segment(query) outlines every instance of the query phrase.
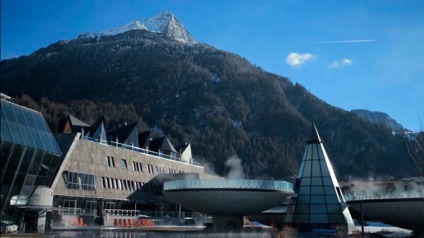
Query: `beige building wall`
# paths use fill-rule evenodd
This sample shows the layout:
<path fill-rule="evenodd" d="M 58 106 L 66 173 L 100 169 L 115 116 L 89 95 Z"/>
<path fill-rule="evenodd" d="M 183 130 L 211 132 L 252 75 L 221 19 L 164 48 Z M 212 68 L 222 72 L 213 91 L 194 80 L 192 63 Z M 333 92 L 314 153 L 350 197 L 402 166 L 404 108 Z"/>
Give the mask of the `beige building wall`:
<path fill-rule="evenodd" d="M 219 178 L 215 176 L 206 174 L 203 167 L 195 165 L 167 159 L 134 151 L 87 140 L 77 138 L 73 145 L 73 148 L 69 150 L 60 172 L 66 171 L 96 175 L 96 191 L 90 191 L 74 189 L 68 189 L 65 184 L 62 174 L 57 175 L 58 179 L 55 184 L 54 191 L 54 196 L 61 196 L 82 197 L 117 200 L 128 200 L 130 196 L 134 200 L 143 200 L 153 196 L 153 194 L 136 192 L 137 184 L 134 190 L 128 190 L 116 188 L 108 188 L 103 186 L 102 177 L 112 179 L 115 181 L 124 180 L 137 182 L 145 184 L 159 174 L 178 173 L 198 173 L 200 178 Z M 126 169 L 121 167 L 121 160 L 126 160 Z M 142 170 L 137 171 L 133 162 L 138 163 Z M 112 157 L 114 161 L 114 166 L 110 166 L 108 162 Z"/>

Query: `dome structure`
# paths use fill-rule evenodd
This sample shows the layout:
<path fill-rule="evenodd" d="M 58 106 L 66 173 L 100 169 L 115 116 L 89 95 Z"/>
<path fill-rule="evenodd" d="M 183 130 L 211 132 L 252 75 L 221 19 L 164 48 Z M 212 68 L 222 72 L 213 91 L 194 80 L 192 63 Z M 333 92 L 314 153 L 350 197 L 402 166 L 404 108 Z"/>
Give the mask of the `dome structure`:
<path fill-rule="evenodd" d="M 291 183 L 283 181 L 257 180 L 237 179 L 197 179 L 195 180 L 182 180 L 165 182 L 163 192 L 166 197 L 175 202 L 193 211 L 204 213 L 213 216 L 214 229 L 219 230 L 236 230 L 241 228 L 243 224 L 242 219 L 243 215 L 255 214 L 276 206 L 282 202 L 293 194 L 293 187 Z"/>

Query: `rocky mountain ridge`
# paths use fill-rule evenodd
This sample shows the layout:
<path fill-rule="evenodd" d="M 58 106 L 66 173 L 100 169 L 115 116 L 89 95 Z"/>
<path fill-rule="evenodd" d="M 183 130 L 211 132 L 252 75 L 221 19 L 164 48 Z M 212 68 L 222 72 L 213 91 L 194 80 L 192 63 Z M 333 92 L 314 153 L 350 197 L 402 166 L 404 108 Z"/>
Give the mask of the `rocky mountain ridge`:
<path fill-rule="evenodd" d="M 77 37 L 80 38 L 99 38 L 103 36 L 111 36 L 124 33 L 131 30 L 144 30 L 161 34 L 163 34 L 168 37 L 183 43 L 192 44 L 197 43 L 191 35 L 186 29 L 172 13 L 168 12 L 164 12 L 157 15 L 153 17 L 144 19 L 143 21 L 134 21 L 115 28 L 103 31 L 84 33 Z"/>

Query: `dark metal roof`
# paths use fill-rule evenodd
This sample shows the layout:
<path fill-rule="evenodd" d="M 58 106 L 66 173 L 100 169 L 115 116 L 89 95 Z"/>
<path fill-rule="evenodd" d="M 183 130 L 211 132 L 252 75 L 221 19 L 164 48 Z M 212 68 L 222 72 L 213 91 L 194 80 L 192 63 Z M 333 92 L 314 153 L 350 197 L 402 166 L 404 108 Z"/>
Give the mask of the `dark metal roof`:
<path fill-rule="evenodd" d="M 146 131 L 138 134 L 139 146 L 141 148 L 147 148 L 145 147 L 149 148 L 150 146 L 150 131 Z"/>
<path fill-rule="evenodd" d="M 130 124 L 120 128 L 114 131 L 110 132 L 113 138 L 113 140 L 116 140 L 117 137 L 119 143 L 124 143 L 133 130 L 137 130 L 138 121 L 137 123 L 137 121 Z"/>
<path fill-rule="evenodd" d="M 162 151 L 177 152 L 173 145 L 172 144 L 168 139 L 168 138 L 164 136 L 164 137 L 157 138 L 151 141 L 150 142 L 150 150 L 155 151 L 157 151 L 161 150 Z"/>
<path fill-rule="evenodd" d="M 89 133 L 89 136 L 92 137 L 93 137 L 95 132 L 97 131 L 98 127 L 102 125 L 103 124 L 104 126 L 105 119 L 103 114 L 91 127 L 91 129 Z"/>
<path fill-rule="evenodd" d="M 72 126 L 88 127 L 90 127 L 90 125 L 71 115 L 68 115 L 69 121 L 70 121 Z"/>
<path fill-rule="evenodd" d="M 175 147 L 176 151 L 179 151 L 177 152 L 181 153 L 191 144 L 189 143 L 185 142 L 187 143 L 185 143 L 181 145 L 179 145 Z"/>

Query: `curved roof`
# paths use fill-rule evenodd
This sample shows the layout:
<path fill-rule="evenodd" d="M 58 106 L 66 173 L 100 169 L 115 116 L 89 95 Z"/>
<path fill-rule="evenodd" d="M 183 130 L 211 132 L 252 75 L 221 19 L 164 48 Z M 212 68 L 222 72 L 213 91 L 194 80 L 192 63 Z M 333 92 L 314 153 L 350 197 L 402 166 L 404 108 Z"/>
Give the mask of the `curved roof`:
<path fill-rule="evenodd" d="M 230 216 L 255 214 L 268 209 L 277 205 L 293 194 L 292 184 L 287 182 L 281 181 L 257 180 L 233 179 L 206 179 L 204 180 L 184 180 L 165 182 L 163 192 L 166 197 L 175 202 L 193 211 L 196 211 L 211 215 Z"/>
<path fill-rule="evenodd" d="M 424 197 L 419 197 L 417 198 L 391 198 L 375 199 L 353 200 L 347 201 L 347 204 L 352 208 L 360 212 L 361 210 L 361 202 L 362 200 L 364 214 L 367 216 L 377 220 L 391 225 L 416 231 L 423 231 L 424 229 L 423 225 L 424 217 Z"/>

